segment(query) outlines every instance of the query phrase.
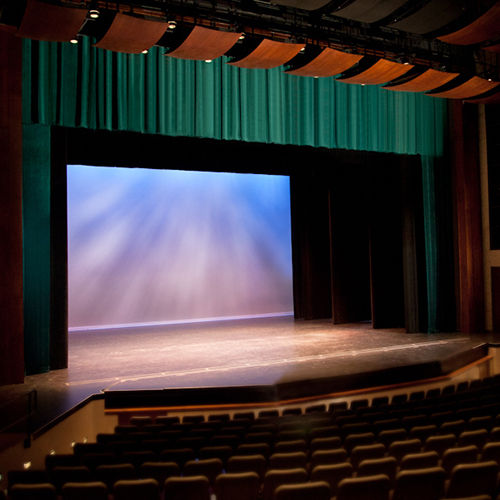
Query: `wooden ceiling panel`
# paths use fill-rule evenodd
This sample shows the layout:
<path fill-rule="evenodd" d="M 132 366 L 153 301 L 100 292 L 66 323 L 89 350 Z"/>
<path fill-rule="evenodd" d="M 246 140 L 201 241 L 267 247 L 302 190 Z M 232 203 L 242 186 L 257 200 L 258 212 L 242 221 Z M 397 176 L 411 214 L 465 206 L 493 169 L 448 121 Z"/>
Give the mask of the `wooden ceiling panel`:
<path fill-rule="evenodd" d="M 178 48 L 167 54 L 168 56 L 181 59 L 202 60 L 213 60 L 220 57 L 234 46 L 239 40 L 241 33 L 229 32 L 220 31 L 199 26 L 195 26 L 184 42 Z"/>
<path fill-rule="evenodd" d="M 343 52 L 329 48 L 325 48 L 318 56 L 308 63 L 301 67 L 287 72 L 289 74 L 302 76 L 325 77 L 330 77 L 344 72 L 358 62 L 363 57 L 360 55 L 352 54 Z"/>
<path fill-rule="evenodd" d="M 462 45 L 468 45 L 480 43 L 490 40 L 497 40 L 500 36 L 500 1 L 497 1 L 487 12 L 470 24 L 459 30 L 453 33 L 439 37 L 437 38 L 446 43 Z"/>
<path fill-rule="evenodd" d="M 373 23 L 379 21 L 392 13 L 407 2 L 405 0 L 356 0 L 344 8 L 337 11 L 332 12 L 333 15 L 366 23 Z"/>
<path fill-rule="evenodd" d="M 487 50 L 493 52 L 500 53 L 500 44 L 496 44 L 496 45 L 489 46 L 487 47 L 483 47 L 483 50 Z"/>
<path fill-rule="evenodd" d="M 381 59 L 364 71 L 354 76 L 346 78 L 339 78 L 338 80 L 346 83 L 367 84 L 383 84 L 401 76 L 413 68 L 413 65 L 398 63 L 383 59 Z"/>
<path fill-rule="evenodd" d="M 460 74 L 458 73 L 451 73 L 443 72 L 432 69 L 428 69 L 423 73 L 408 81 L 398 85 L 384 87 L 385 89 L 390 90 L 414 92 L 426 92 L 437 88 L 447 83 Z"/>
<path fill-rule="evenodd" d="M 37 40 L 67 42 L 76 37 L 86 17 L 87 13 L 87 9 L 72 8 L 41 2 L 37 0 L 28 0 L 21 24 L 16 34 L 22 37 L 29 38 Z"/>
<path fill-rule="evenodd" d="M 450 90 L 438 93 L 428 94 L 434 97 L 442 97 L 454 99 L 467 99 L 482 94 L 491 90 L 499 85 L 499 82 L 491 82 L 476 76 L 475 76 L 462 84 Z"/>
<path fill-rule="evenodd" d="M 110 27 L 104 36 L 95 46 L 100 48 L 117 52 L 134 53 L 139 53 L 150 48 L 159 41 L 165 32 L 168 25 L 164 22 L 148 20 L 120 13 L 117 13 Z"/>
<path fill-rule="evenodd" d="M 282 65 L 289 61 L 299 53 L 305 46 L 305 44 L 293 44 L 264 39 L 258 46 L 258 47 L 247 56 L 237 61 L 229 63 L 230 64 L 241 68 L 258 69 L 268 69 Z"/>
<path fill-rule="evenodd" d="M 294 8 L 298 8 L 306 10 L 315 10 L 320 8 L 328 4 L 332 0 L 273 0 L 272 3 L 285 6 Z"/>
<path fill-rule="evenodd" d="M 390 27 L 413 33 L 424 34 L 435 31 L 458 19 L 463 13 L 465 6 L 465 0 L 432 0 L 426 3 L 417 11 L 398 22 L 390 24 Z"/>
<path fill-rule="evenodd" d="M 499 104 L 500 102 L 500 90 L 492 95 L 487 96 L 489 97 L 480 98 L 480 99 L 469 100 L 465 101 L 468 102 L 478 104 Z"/>

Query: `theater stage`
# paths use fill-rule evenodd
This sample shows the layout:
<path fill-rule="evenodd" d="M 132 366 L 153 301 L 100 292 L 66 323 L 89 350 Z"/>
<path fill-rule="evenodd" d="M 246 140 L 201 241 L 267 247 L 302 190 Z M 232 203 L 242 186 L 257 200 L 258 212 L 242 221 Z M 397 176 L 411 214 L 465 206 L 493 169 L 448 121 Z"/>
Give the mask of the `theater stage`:
<path fill-rule="evenodd" d="M 280 400 L 363 388 L 442 376 L 486 355 L 488 337 L 459 334 L 408 334 L 401 330 L 373 330 L 370 323 L 334 325 L 327 321 L 296 321 L 291 317 L 273 318 L 171 326 L 71 333 L 69 337 L 69 368 L 27 377 L 25 385 L 0 388 L 0 396 L 7 396 L 36 387 L 39 394 L 39 411 L 34 424 L 42 424 L 93 394 L 105 391 L 109 398 L 108 406 L 137 405 L 136 390 L 152 390 L 149 402 L 168 405 L 201 402 L 252 402 Z"/>

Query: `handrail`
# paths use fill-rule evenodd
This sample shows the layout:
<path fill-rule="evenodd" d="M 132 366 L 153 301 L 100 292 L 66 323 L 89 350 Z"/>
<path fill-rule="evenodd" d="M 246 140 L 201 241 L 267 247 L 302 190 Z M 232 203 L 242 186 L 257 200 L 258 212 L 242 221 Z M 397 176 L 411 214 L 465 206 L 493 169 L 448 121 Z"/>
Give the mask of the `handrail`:
<path fill-rule="evenodd" d="M 3 433 L 24 421 L 26 422 L 25 429 L 26 436 L 23 443 L 25 448 L 31 447 L 31 437 L 33 430 L 33 426 L 32 417 L 38 407 L 38 393 L 36 389 L 33 389 L 26 394 L 21 395 L 11 399 L 8 403 L 1 406 L 0 411 L 14 404 L 21 399 L 26 397 L 26 410 L 22 415 L 0 429 L 0 433 Z"/>

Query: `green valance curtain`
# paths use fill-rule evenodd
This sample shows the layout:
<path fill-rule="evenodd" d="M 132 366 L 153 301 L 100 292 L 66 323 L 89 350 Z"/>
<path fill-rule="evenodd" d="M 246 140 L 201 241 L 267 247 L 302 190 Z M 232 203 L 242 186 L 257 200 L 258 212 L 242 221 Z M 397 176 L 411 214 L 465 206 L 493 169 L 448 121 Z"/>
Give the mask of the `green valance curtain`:
<path fill-rule="evenodd" d="M 23 118 L 25 133 L 24 157 L 25 319 L 26 372 L 33 373 L 46 370 L 50 363 L 47 345 L 50 326 L 50 252 L 47 247 L 50 236 L 50 216 L 40 221 L 40 213 L 50 214 L 50 165 L 50 126 L 55 125 L 206 138 L 421 155 L 423 160 L 424 215 L 426 235 L 428 330 L 439 330 L 439 310 L 438 303 L 440 250 L 436 217 L 435 159 L 443 155 L 447 111 L 446 101 L 419 94 L 389 91 L 375 86 L 351 85 L 328 79 L 304 78 L 285 74 L 282 67 L 269 70 L 247 70 L 227 65 L 224 58 L 209 63 L 174 59 L 165 56 L 162 48 L 154 47 L 145 55 L 120 54 L 94 48 L 88 38 L 83 38 L 78 45 L 23 40 Z M 43 241 L 43 253 L 29 249 L 38 241 Z"/>
<path fill-rule="evenodd" d="M 179 60 L 165 56 L 161 48 L 153 47 L 147 55 L 133 55 L 109 52 L 93 47 L 86 37 L 78 45 L 24 41 L 24 71 L 26 87 L 31 92 L 25 93 L 24 122 L 98 129 L 137 131 L 147 133 L 333 148 L 441 156 L 446 112 L 446 101 L 415 93 L 393 92 L 378 87 L 345 84 L 330 78 L 306 78 L 285 74 L 282 68 L 267 70 L 248 70 L 226 65 L 223 58 L 211 62 Z"/>

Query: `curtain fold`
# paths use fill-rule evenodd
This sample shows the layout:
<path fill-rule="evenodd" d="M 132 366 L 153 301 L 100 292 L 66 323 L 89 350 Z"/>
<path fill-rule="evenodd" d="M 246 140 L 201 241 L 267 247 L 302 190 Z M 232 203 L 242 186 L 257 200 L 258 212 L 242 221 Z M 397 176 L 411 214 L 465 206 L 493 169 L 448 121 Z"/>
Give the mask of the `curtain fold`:
<path fill-rule="evenodd" d="M 224 57 L 211 62 L 182 60 L 166 57 L 160 47 L 153 47 L 147 55 L 114 53 L 93 47 L 90 40 L 85 38 L 77 45 L 24 40 L 26 78 L 37 84 L 32 90 L 31 102 L 25 99 L 24 122 L 32 123 L 113 130 L 123 130 L 170 135 L 347 149 L 438 156 L 443 155 L 443 138 L 446 101 L 421 94 L 388 91 L 377 86 L 350 85 L 330 78 L 318 79 L 300 77 L 284 73 L 282 68 L 263 70 L 242 69 L 226 64 Z"/>

